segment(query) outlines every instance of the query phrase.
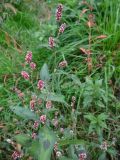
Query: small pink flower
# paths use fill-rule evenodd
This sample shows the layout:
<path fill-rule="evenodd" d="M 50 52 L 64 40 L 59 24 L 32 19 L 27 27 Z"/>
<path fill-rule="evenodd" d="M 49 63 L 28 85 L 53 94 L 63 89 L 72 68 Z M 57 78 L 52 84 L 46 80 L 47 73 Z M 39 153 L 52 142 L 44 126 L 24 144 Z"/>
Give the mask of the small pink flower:
<path fill-rule="evenodd" d="M 56 20 L 59 21 L 60 21 L 60 20 L 62 16 L 63 5 L 61 4 L 59 4 L 56 10 Z"/>
<path fill-rule="evenodd" d="M 35 121 L 33 126 L 36 130 L 39 126 L 39 122 L 37 121 Z"/>
<path fill-rule="evenodd" d="M 63 33 L 66 27 L 66 23 L 64 23 L 60 26 L 59 30 L 59 33 Z"/>
<path fill-rule="evenodd" d="M 54 38 L 53 37 L 49 37 L 49 44 L 50 48 L 53 48 L 55 45 Z"/>
<path fill-rule="evenodd" d="M 12 155 L 13 160 L 16 160 L 21 157 L 21 153 L 17 151 L 14 151 Z"/>
<path fill-rule="evenodd" d="M 46 104 L 46 109 L 50 109 L 52 106 L 52 102 L 51 101 L 47 101 Z"/>
<path fill-rule="evenodd" d="M 30 51 L 28 51 L 26 55 L 25 60 L 27 63 L 30 63 L 32 59 L 32 52 Z"/>
<path fill-rule="evenodd" d="M 30 107 L 31 111 L 34 111 L 35 105 L 35 100 L 31 100 L 30 103 Z"/>
<path fill-rule="evenodd" d="M 33 133 L 32 134 L 32 139 L 36 139 L 37 135 L 35 132 Z"/>
<path fill-rule="evenodd" d="M 36 67 L 36 64 L 33 62 L 32 63 L 31 61 L 30 66 L 33 71 Z"/>
<path fill-rule="evenodd" d="M 79 156 L 79 160 L 85 160 L 87 157 L 86 153 L 80 153 Z"/>
<path fill-rule="evenodd" d="M 39 80 L 37 85 L 38 87 L 38 89 L 42 90 L 45 86 L 45 85 L 44 81 L 40 80 Z"/>
<path fill-rule="evenodd" d="M 22 71 L 21 74 L 24 79 L 29 80 L 29 75 L 26 71 Z"/>
<path fill-rule="evenodd" d="M 66 67 L 68 65 L 66 60 L 63 61 L 59 63 L 59 67 L 62 68 Z"/>
<path fill-rule="evenodd" d="M 46 115 L 41 115 L 40 118 L 40 122 L 43 124 L 45 124 L 46 120 Z"/>

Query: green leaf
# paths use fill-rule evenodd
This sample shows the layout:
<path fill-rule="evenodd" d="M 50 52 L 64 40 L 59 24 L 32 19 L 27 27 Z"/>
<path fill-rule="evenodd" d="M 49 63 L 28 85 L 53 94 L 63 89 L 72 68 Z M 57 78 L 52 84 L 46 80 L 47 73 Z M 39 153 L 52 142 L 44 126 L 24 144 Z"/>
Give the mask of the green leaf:
<path fill-rule="evenodd" d="M 50 76 L 47 64 L 45 63 L 42 67 L 40 73 L 40 79 L 44 81 L 49 81 L 50 80 Z"/>
<path fill-rule="evenodd" d="M 106 157 L 106 153 L 105 152 L 103 153 L 99 156 L 98 160 L 107 160 Z"/>
<path fill-rule="evenodd" d="M 31 137 L 28 136 L 24 134 L 19 134 L 14 137 L 17 142 L 22 145 L 26 145 L 27 143 L 31 141 Z"/>
<path fill-rule="evenodd" d="M 108 117 L 109 116 L 103 113 L 101 113 L 98 117 L 99 120 L 106 120 Z"/>
<path fill-rule="evenodd" d="M 76 85 L 81 86 L 81 83 L 79 79 L 76 75 L 72 74 L 71 73 L 70 77 Z"/>
<path fill-rule="evenodd" d="M 116 150 L 113 148 L 109 148 L 107 151 L 110 155 L 115 157 L 117 154 L 117 150 Z"/>
<path fill-rule="evenodd" d="M 37 158 L 35 159 L 39 160 L 40 153 L 41 143 L 40 145 L 38 138 L 37 140 L 33 140 L 30 146 L 29 145 L 27 149 L 30 154 L 31 155 L 35 157 L 33 158 Z"/>
<path fill-rule="evenodd" d="M 14 112 L 14 113 L 22 118 L 26 119 L 27 120 L 37 120 L 38 118 L 36 114 L 31 111 L 27 108 L 24 108 L 20 106 L 13 106 L 15 107 L 11 106 L 10 107 L 11 111 Z"/>
<path fill-rule="evenodd" d="M 73 159 L 62 156 L 62 157 L 59 158 L 59 160 L 73 160 Z"/>
<path fill-rule="evenodd" d="M 85 115 L 84 118 L 88 119 L 88 120 L 97 122 L 97 120 L 95 116 L 91 114 L 87 114 L 89 115 Z"/>
<path fill-rule="evenodd" d="M 56 139 L 56 138 L 53 132 L 49 130 L 49 129 L 44 127 L 44 129 L 43 127 L 41 131 L 40 129 L 39 136 L 39 141 L 41 148 L 40 146 L 39 160 L 50 160 L 52 151 L 53 151 L 54 146 Z"/>
<path fill-rule="evenodd" d="M 46 94 L 48 93 L 44 94 L 45 93 L 40 94 L 40 96 L 39 97 L 47 101 L 48 100 L 49 100 L 62 103 L 66 103 L 64 99 L 66 98 L 62 95 L 57 94 L 50 92 L 52 93 L 50 93 Z"/>
<path fill-rule="evenodd" d="M 76 154 L 75 155 L 75 150 L 74 145 L 70 145 L 68 149 L 68 153 L 69 157 L 75 160 L 78 160 L 78 158 Z"/>
<path fill-rule="evenodd" d="M 84 140 L 74 139 L 63 139 L 59 141 L 59 146 L 71 145 L 72 144 L 77 145 L 75 144 L 80 144 L 84 145 L 86 142 Z"/>

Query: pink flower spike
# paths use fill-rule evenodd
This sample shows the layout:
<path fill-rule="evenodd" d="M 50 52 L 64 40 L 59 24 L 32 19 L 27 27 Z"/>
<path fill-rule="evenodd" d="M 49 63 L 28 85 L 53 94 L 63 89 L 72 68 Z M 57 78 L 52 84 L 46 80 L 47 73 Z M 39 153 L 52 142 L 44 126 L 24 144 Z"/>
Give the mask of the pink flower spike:
<path fill-rule="evenodd" d="M 53 48 L 55 45 L 54 38 L 53 37 L 49 37 L 49 44 L 50 48 Z"/>
<path fill-rule="evenodd" d="M 32 52 L 30 51 L 28 51 L 26 55 L 25 60 L 27 63 L 30 63 L 32 59 Z"/>
<path fill-rule="evenodd" d="M 34 111 L 35 106 L 35 102 L 36 101 L 32 100 L 30 102 L 30 107 L 31 111 Z"/>
<path fill-rule="evenodd" d="M 56 20 L 59 21 L 61 20 L 62 15 L 63 5 L 61 4 L 59 4 L 56 11 Z"/>
<path fill-rule="evenodd" d="M 66 67 L 68 65 L 66 60 L 63 61 L 59 63 L 59 67 L 62 68 Z"/>
<path fill-rule="evenodd" d="M 36 67 L 36 64 L 33 62 L 32 63 L 31 61 L 30 66 L 33 71 Z"/>
<path fill-rule="evenodd" d="M 37 121 L 35 121 L 33 126 L 36 130 L 39 126 L 39 122 Z"/>
<path fill-rule="evenodd" d="M 46 109 L 50 109 L 52 106 L 52 102 L 51 101 L 47 101 L 46 104 Z"/>
<path fill-rule="evenodd" d="M 37 135 L 36 133 L 32 133 L 32 139 L 36 139 Z"/>
<path fill-rule="evenodd" d="M 64 23 L 60 26 L 59 31 L 59 33 L 63 33 L 66 28 L 66 23 Z"/>
<path fill-rule="evenodd" d="M 87 157 L 86 153 L 80 153 L 79 156 L 79 160 L 85 160 Z"/>
<path fill-rule="evenodd" d="M 44 81 L 40 80 L 39 80 L 37 85 L 38 87 L 38 89 L 43 90 L 43 89 L 45 86 L 45 85 Z"/>
<path fill-rule="evenodd" d="M 41 115 L 40 118 L 40 122 L 43 124 L 45 124 L 46 120 L 46 115 Z"/>
<path fill-rule="evenodd" d="M 22 71 L 21 74 L 24 79 L 29 80 L 29 75 L 26 71 Z"/>
<path fill-rule="evenodd" d="M 21 153 L 17 151 L 14 151 L 12 155 L 13 160 L 16 160 L 21 157 Z"/>

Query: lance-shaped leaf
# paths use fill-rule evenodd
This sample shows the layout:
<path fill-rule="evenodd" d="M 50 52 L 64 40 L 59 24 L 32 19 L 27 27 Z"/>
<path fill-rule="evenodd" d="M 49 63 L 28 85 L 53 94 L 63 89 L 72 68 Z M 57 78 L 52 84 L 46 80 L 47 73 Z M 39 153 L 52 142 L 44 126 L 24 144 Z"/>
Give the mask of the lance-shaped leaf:
<path fill-rule="evenodd" d="M 62 95 L 53 93 L 54 92 L 49 92 L 51 93 L 43 93 L 38 96 L 46 101 L 50 100 L 53 101 L 63 103 L 65 104 L 66 103 L 64 99 L 66 98 Z"/>
<path fill-rule="evenodd" d="M 50 160 L 51 156 L 54 146 L 56 139 L 54 133 L 47 128 L 44 127 L 44 129 L 43 127 L 41 131 L 40 129 L 39 136 L 40 147 L 41 145 L 40 150 L 39 160 Z"/>
<path fill-rule="evenodd" d="M 87 143 L 83 140 L 75 139 L 63 139 L 59 141 L 59 146 L 72 145 L 72 144 L 75 145 L 81 145 L 79 144 L 85 145 Z"/>
<path fill-rule="evenodd" d="M 42 67 L 40 73 L 40 79 L 44 81 L 49 81 L 50 80 L 50 76 L 47 64 L 45 63 Z"/>
<path fill-rule="evenodd" d="M 37 120 L 38 118 L 38 116 L 27 108 L 24 108 L 20 106 L 13 106 L 15 107 L 11 106 L 10 107 L 11 111 L 15 112 L 14 113 L 22 118 L 26 119 L 27 120 Z"/>
<path fill-rule="evenodd" d="M 31 137 L 24 134 L 19 134 L 14 137 L 17 142 L 22 145 L 27 145 L 30 141 L 31 143 L 32 138 Z"/>

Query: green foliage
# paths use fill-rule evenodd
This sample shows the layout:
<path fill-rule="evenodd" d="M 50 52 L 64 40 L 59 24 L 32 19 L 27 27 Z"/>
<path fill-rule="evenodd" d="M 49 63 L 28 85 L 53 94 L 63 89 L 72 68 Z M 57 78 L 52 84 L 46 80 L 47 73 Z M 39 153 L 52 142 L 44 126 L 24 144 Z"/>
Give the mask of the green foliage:
<path fill-rule="evenodd" d="M 34 113 L 27 108 L 24 108 L 20 106 L 13 106 L 15 107 L 11 106 L 10 108 L 12 112 L 13 112 L 17 115 L 27 120 L 37 120 L 38 118 L 35 113 Z"/>
<path fill-rule="evenodd" d="M 40 73 L 40 79 L 42 79 L 44 81 L 49 81 L 50 80 L 50 76 L 47 64 L 45 63 L 42 67 Z"/>
<path fill-rule="evenodd" d="M 108 115 L 106 115 L 103 113 L 99 114 L 101 115 L 95 116 L 93 114 L 89 113 L 90 114 L 83 116 L 90 121 L 89 129 L 89 133 L 96 131 L 99 136 L 102 136 L 103 129 L 108 129 L 106 123 L 106 121 L 108 117 Z"/>
<path fill-rule="evenodd" d="M 49 128 L 44 127 L 39 130 L 39 134 L 37 138 L 37 140 L 32 140 L 29 136 L 25 135 L 19 135 L 15 136 L 16 141 L 20 144 L 23 145 L 28 152 L 35 157 L 37 158 L 35 159 L 42 160 L 46 160 L 50 159 L 53 148 L 55 141 L 55 136 L 53 132 L 48 129 Z"/>

